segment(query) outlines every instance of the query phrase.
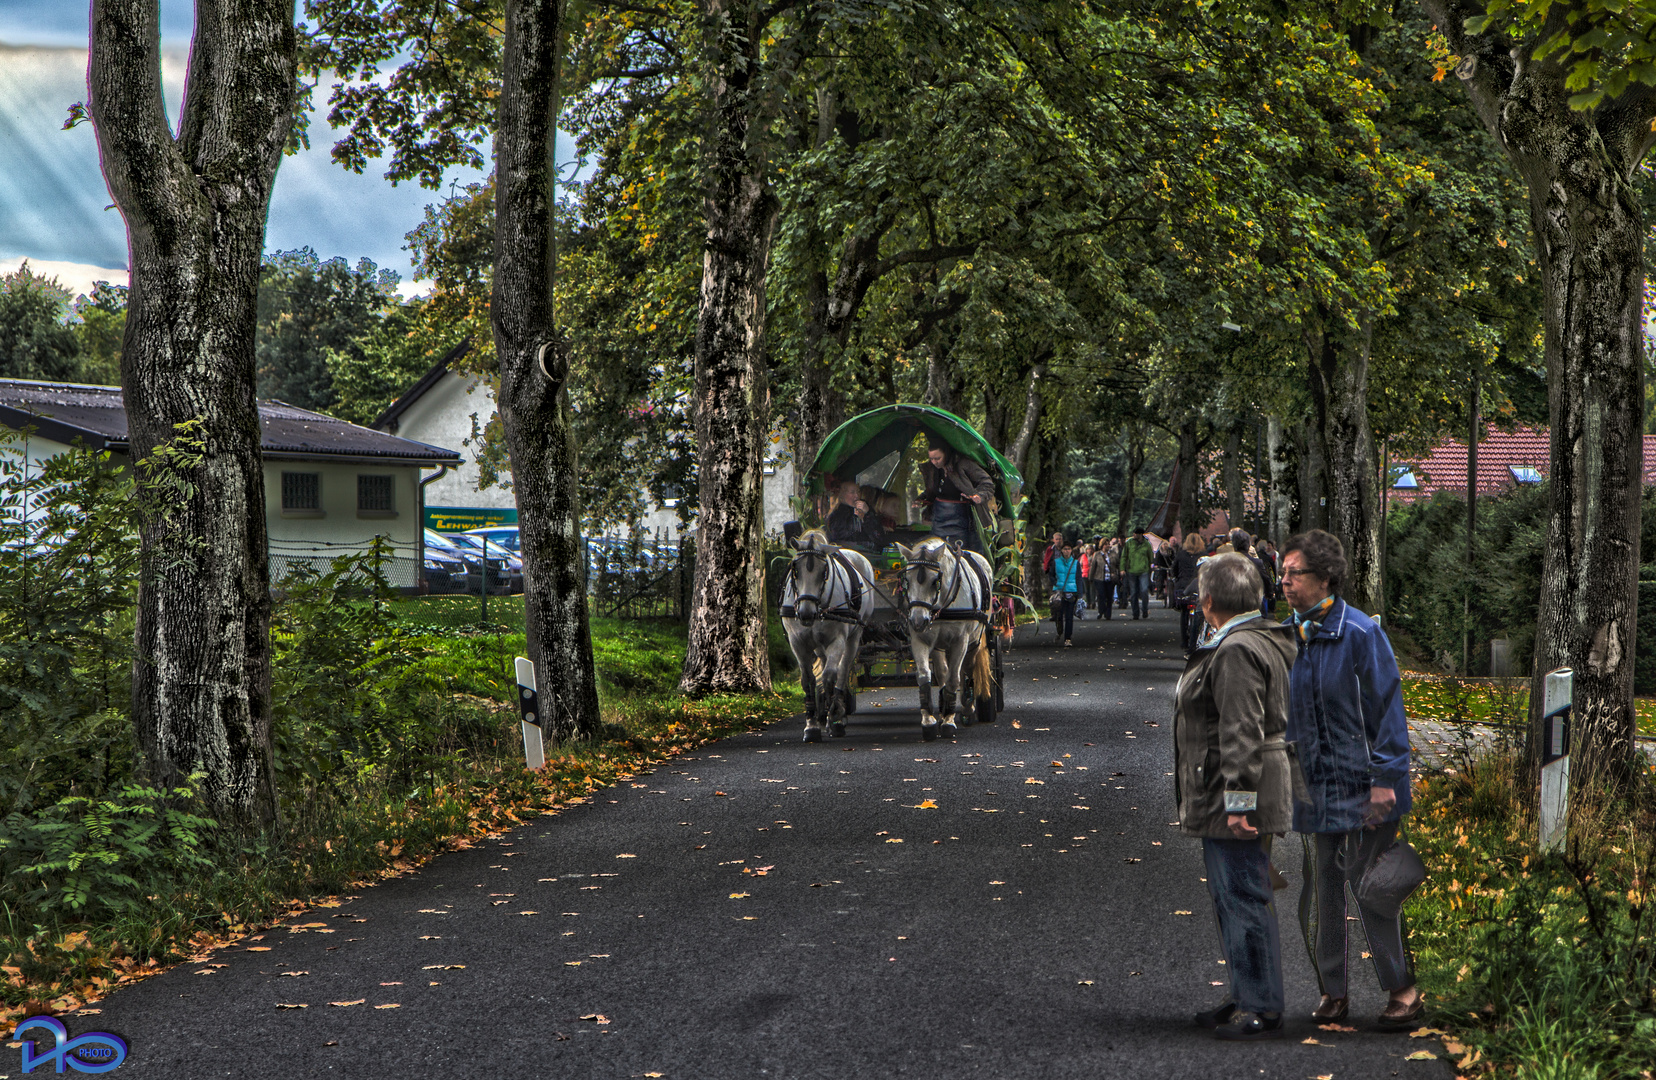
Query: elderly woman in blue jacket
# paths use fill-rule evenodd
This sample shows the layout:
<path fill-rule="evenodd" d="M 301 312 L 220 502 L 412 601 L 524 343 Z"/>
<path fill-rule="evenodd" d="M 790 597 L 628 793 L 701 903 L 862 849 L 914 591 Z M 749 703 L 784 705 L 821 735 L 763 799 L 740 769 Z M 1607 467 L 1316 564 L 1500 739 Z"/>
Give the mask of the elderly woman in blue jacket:
<path fill-rule="evenodd" d="M 1346 884 L 1351 884 L 1380 985 L 1391 997 L 1378 1022 L 1383 1029 L 1410 1027 L 1423 1011 L 1401 910 L 1393 905 L 1364 902 L 1363 875 L 1396 842 L 1401 819 L 1410 809 L 1410 742 L 1402 700 L 1400 674 L 1388 640 L 1376 622 L 1337 595 L 1348 568 L 1340 539 L 1319 529 L 1293 537 L 1283 548 L 1283 591 L 1293 609 L 1299 647 L 1290 678 L 1290 707 L 1285 737 L 1297 762 L 1293 827 L 1305 844 L 1305 871 L 1298 913 L 1323 996 L 1312 1017 L 1321 1022 L 1341 1021 L 1348 1013 Z"/>

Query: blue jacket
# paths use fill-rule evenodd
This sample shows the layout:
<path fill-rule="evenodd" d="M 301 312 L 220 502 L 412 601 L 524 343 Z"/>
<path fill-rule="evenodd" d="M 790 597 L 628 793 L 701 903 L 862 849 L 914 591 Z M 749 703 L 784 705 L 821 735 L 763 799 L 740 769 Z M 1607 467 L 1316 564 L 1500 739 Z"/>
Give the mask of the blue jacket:
<path fill-rule="evenodd" d="M 1054 589 L 1061 592 L 1081 592 L 1079 569 L 1080 563 L 1079 558 L 1065 558 L 1059 555 L 1053 561 Z"/>
<path fill-rule="evenodd" d="M 1295 778 L 1294 831 L 1304 834 L 1346 832 L 1364 827 L 1371 786 L 1395 788 L 1397 803 L 1385 821 L 1400 819 L 1411 807 L 1409 734 L 1402 700 L 1400 674 L 1388 638 L 1372 619 L 1337 597 L 1315 637 L 1301 642 L 1290 675 L 1289 712 L 1285 739 L 1293 747 L 1300 775 Z"/>

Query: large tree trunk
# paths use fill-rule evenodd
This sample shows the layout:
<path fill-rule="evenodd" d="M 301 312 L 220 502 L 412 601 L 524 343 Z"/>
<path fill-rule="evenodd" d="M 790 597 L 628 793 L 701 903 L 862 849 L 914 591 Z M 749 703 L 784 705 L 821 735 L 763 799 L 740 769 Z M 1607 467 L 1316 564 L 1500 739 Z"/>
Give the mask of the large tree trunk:
<path fill-rule="evenodd" d="M 1243 519 L 1245 512 L 1245 492 L 1243 488 L 1242 473 L 1241 430 L 1239 424 L 1229 431 L 1226 438 L 1223 472 L 1227 503 L 1228 527 L 1232 530 L 1244 528 Z"/>
<path fill-rule="evenodd" d="M 1147 425 L 1141 421 L 1129 421 L 1124 426 L 1121 442 L 1125 450 L 1123 494 L 1118 504 L 1118 512 L 1115 534 L 1116 538 L 1124 538 L 1134 521 L 1137 498 L 1137 486 L 1139 474 L 1145 462 L 1147 450 Z"/>
<path fill-rule="evenodd" d="M 745 692 L 770 689 L 763 559 L 762 455 L 766 440 L 770 395 L 765 356 L 765 278 L 779 205 L 767 182 L 762 148 L 766 140 L 760 106 L 761 6 L 756 0 L 703 0 L 706 34 L 704 68 L 710 111 L 706 164 L 706 240 L 695 351 L 693 402 L 700 504 L 696 535 L 696 561 L 686 660 L 679 688 L 689 694 Z"/>
<path fill-rule="evenodd" d="M 1576 793 L 1591 791 L 1595 779 L 1623 780 L 1629 775 L 1634 753 L 1633 678 L 1642 475 L 1644 224 L 1634 176 L 1656 136 L 1656 90 L 1636 83 L 1621 96 L 1586 111 L 1571 110 L 1564 72 L 1555 61 L 1537 62 L 1496 28 L 1477 35 L 1466 32 L 1464 19 L 1481 12 L 1455 0 L 1426 0 L 1425 5 L 1462 58 L 1456 70 L 1475 108 L 1528 186 L 1543 283 L 1545 345 L 1549 379 L 1550 507 L 1532 688 L 1530 758 L 1537 762 L 1544 673 L 1561 666 L 1574 670 L 1572 774 Z M 1565 28 L 1566 10 L 1555 5 L 1542 39 Z"/>
<path fill-rule="evenodd" d="M 1296 464 L 1299 510 L 1294 531 L 1301 532 L 1327 527 L 1327 507 L 1324 460 L 1321 441 L 1311 420 L 1304 420 L 1295 427 L 1297 459 Z"/>
<path fill-rule="evenodd" d="M 1202 442 L 1199 438 L 1199 420 L 1193 413 L 1181 423 L 1178 433 L 1177 463 L 1179 491 L 1178 523 L 1185 532 L 1199 531 L 1208 525 L 1211 515 L 1202 498 L 1203 479 L 1201 463 Z"/>
<path fill-rule="evenodd" d="M 500 367 L 499 409 L 510 456 L 522 546 L 527 653 L 537 672 L 545 732 L 554 739 L 594 735 L 601 723 L 583 577 L 584 545 L 581 533 L 578 454 L 567 390 L 568 359 L 554 320 L 553 291 L 556 266 L 554 137 L 560 106 L 559 82 L 564 48 L 565 0 L 508 0 L 498 127 L 495 139 L 496 181 L 495 271 L 490 311 Z"/>
<path fill-rule="evenodd" d="M 1349 570 L 1341 592 L 1344 599 L 1364 613 L 1378 610 L 1380 586 L 1378 491 L 1376 485 L 1378 463 L 1368 413 L 1368 380 L 1373 323 L 1365 314 L 1359 330 L 1342 333 L 1332 325 L 1328 312 L 1321 312 L 1304 327 L 1303 334 L 1308 354 L 1314 440 L 1321 449 L 1327 477 L 1327 528 L 1343 542 Z"/>
<path fill-rule="evenodd" d="M 1291 470 L 1287 457 L 1287 437 L 1281 420 L 1274 416 L 1267 419 L 1267 448 L 1269 460 L 1269 493 L 1267 501 L 1267 534 L 1274 545 L 1279 548 L 1290 534 L 1292 505 L 1290 495 L 1292 488 Z"/>
<path fill-rule="evenodd" d="M 295 109 L 296 41 L 293 0 L 199 0 L 179 134 L 170 133 L 163 104 L 157 0 L 94 0 L 88 77 L 89 104 L 106 181 L 128 227 L 131 288 L 121 362 L 132 459 L 141 463 L 170 444 L 186 450 L 143 472 L 171 479 L 164 511 L 144 521 L 132 701 L 135 731 L 155 781 L 168 787 L 202 771 L 202 795 L 219 816 L 252 825 L 277 817 L 269 698 L 269 586 L 260 421 L 254 395 L 256 298 L 270 192 Z"/>

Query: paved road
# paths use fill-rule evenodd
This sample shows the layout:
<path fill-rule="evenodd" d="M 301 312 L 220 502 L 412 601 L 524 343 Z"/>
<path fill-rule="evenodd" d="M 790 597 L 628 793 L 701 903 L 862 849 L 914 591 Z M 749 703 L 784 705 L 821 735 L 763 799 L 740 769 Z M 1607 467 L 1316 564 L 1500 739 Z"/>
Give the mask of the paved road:
<path fill-rule="evenodd" d="M 632 1078 L 1101 1077 L 1444 1078 L 1445 1065 L 1402 1061 L 1429 1041 L 1369 1033 L 1321 1033 L 1305 1017 L 1316 991 L 1296 927 L 1284 921 L 1291 1023 L 1286 1041 L 1241 1047 L 1219 1044 L 1187 1025 L 1190 1012 L 1219 1001 L 1224 977 L 1197 845 L 1172 829 L 1170 693 L 1180 668 L 1172 613 L 1158 608 L 1149 622 L 1083 623 L 1074 649 L 1053 649 L 1050 631 L 1010 653 L 1007 711 L 999 725 L 967 728 L 956 742 L 921 742 L 911 692 L 867 696 L 845 739 L 805 746 L 794 722 L 723 742 L 469 851 L 447 854 L 416 874 L 290 921 L 304 932 L 277 931 L 120 992 L 69 1028 L 116 1031 L 133 1046 L 121 1076 L 137 1078 L 378 1076 Z M 1364 964 L 1353 1016 L 1371 1019 L 1384 1002 Z M 1278 859 L 1298 895 L 1297 838 L 1290 837 Z"/>

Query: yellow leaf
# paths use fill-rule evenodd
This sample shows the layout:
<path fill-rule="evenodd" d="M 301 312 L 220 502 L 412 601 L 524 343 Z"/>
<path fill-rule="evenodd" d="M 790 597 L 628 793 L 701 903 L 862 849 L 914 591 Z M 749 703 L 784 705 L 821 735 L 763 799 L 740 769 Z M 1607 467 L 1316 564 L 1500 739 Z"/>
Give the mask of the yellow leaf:
<path fill-rule="evenodd" d="M 1044 781 L 1032 777 L 1027 779 L 1023 782 L 1027 785 L 1044 785 Z"/>
<path fill-rule="evenodd" d="M 914 806 L 913 808 L 920 809 L 935 809 L 939 807 L 933 799 L 924 799 L 921 803 Z"/>
<path fill-rule="evenodd" d="M 747 898 L 752 894 L 745 892 L 738 892 L 736 893 L 731 893 L 728 898 L 733 899 Z"/>
<path fill-rule="evenodd" d="M 271 947 L 261 946 L 254 946 L 246 948 L 246 951 L 255 952 L 262 952 L 271 951 Z"/>
<path fill-rule="evenodd" d="M 888 838 L 885 842 L 889 844 L 899 844 L 905 842 L 900 838 Z"/>
<path fill-rule="evenodd" d="M 301 1009 L 308 1008 L 308 1004 L 298 1003 L 300 1004 L 281 1003 L 277 1003 L 275 1008 L 282 1009 Z"/>
<path fill-rule="evenodd" d="M 1436 1036 L 1441 1036 L 1446 1034 L 1445 1030 L 1427 1027 L 1423 1027 L 1410 1033 L 1410 1038 L 1422 1038 Z"/>
<path fill-rule="evenodd" d="M 1415 1061 L 1437 1060 L 1437 1055 L 1425 1050 L 1420 1050 L 1406 1056 L 1404 1060 Z"/>
<path fill-rule="evenodd" d="M 390 1003 L 373 1006 L 375 1009 L 382 1010 L 400 1008 L 400 1004 L 396 1003 Z"/>
<path fill-rule="evenodd" d="M 1172 913 L 1176 916 L 1191 916 L 1194 912 L 1187 910 L 1177 910 Z"/>
<path fill-rule="evenodd" d="M 348 1001 L 337 1001 L 329 1002 L 329 1006 L 342 1007 L 349 1007 L 365 1003 L 366 999 L 357 999 Z"/>

